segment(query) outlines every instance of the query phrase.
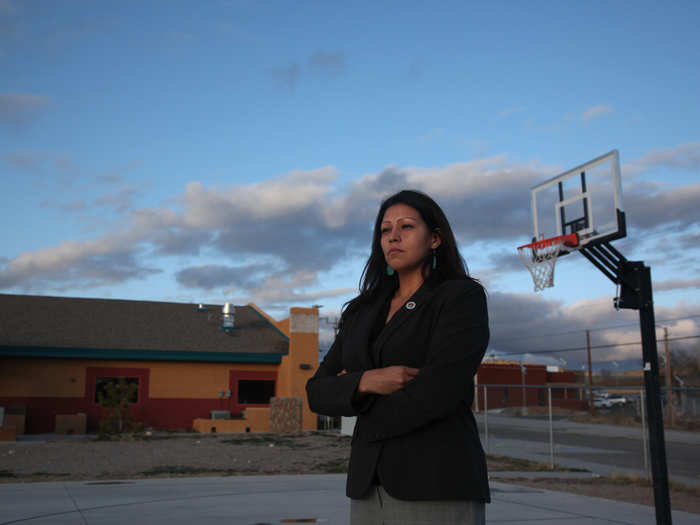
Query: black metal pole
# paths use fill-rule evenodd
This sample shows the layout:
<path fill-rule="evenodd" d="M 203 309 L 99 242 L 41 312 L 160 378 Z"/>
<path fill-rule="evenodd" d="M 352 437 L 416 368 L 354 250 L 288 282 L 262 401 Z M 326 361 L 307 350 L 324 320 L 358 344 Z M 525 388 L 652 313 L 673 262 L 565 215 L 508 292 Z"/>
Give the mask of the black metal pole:
<path fill-rule="evenodd" d="M 642 342 L 645 387 L 646 391 L 646 405 L 649 422 L 649 440 L 654 494 L 657 525 L 671 525 L 672 521 L 670 504 L 662 409 L 660 397 L 658 354 L 657 350 L 651 276 L 650 268 L 638 262 L 634 268 L 634 273 L 639 272 L 636 281 L 639 285 L 639 293 L 641 305 L 640 312 L 640 326 Z"/>
<path fill-rule="evenodd" d="M 657 525 L 671 525 L 672 521 L 670 504 L 662 409 L 661 405 L 659 371 L 652 288 L 651 271 L 642 261 L 629 261 L 606 241 L 599 246 L 585 246 L 579 251 L 605 275 L 620 286 L 620 296 L 615 298 L 615 305 L 619 308 L 639 310 L 643 357 L 643 363 L 646 398 L 646 406 L 649 422 L 648 428 L 656 518 Z M 610 274 L 611 264 L 615 266 L 615 277 Z"/>

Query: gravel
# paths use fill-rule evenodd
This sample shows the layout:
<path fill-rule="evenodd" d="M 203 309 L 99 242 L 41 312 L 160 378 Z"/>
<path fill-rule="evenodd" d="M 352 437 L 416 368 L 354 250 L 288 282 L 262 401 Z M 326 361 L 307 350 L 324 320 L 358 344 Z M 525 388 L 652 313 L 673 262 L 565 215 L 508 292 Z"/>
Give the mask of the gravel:
<path fill-rule="evenodd" d="M 57 479 L 83 480 L 88 479 L 109 479 L 183 475 L 290 474 L 345 472 L 350 450 L 350 438 L 339 434 L 315 432 L 306 432 L 301 434 L 287 435 L 262 433 L 244 434 L 161 434 L 130 436 L 115 440 L 98 440 L 95 436 L 55 437 L 42 441 L 20 441 L 16 443 L 2 443 L 0 447 L 0 481 L 23 481 Z"/>

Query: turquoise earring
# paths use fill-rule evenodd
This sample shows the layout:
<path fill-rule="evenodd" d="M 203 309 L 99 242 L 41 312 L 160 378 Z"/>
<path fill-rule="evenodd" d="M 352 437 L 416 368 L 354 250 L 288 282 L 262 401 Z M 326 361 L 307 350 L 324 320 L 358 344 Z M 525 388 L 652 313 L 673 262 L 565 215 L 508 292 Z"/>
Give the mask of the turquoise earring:
<path fill-rule="evenodd" d="M 394 270 L 391 266 L 387 265 L 386 272 L 388 276 L 393 276 L 395 271 Z"/>
<path fill-rule="evenodd" d="M 437 262 L 435 249 L 433 249 L 432 267 L 432 270 L 435 270 L 437 266 Z"/>

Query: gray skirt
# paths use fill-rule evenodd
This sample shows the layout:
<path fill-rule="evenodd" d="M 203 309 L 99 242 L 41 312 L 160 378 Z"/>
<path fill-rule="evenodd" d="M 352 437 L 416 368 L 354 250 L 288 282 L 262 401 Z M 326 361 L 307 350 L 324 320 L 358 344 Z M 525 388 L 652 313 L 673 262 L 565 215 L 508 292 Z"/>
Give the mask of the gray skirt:
<path fill-rule="evenodd" d="M 381 485 L 374 485 L 365 497 L 361 499 L 351 499 L 350 521 L 351 525 L 424 525 L 435 524 L 458 525 L 485 525 L 485 504 L 479 501 L 461 500 L 404 501 L 391 497 Z"/>

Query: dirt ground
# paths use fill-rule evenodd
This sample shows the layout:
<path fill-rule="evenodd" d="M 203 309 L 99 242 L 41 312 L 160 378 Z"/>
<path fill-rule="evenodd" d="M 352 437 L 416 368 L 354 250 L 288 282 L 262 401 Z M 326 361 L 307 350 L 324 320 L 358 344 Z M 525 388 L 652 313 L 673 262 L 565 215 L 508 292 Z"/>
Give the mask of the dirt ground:
<path fill-rule="evenodd" d="M 506 478 L 499 481 L 548 490 L 566 492 L 612 500 L 654 506 L 653 488 L 647 482 L 640 480 L 629 480 L 612 478 L 560 479 L 518 479 Z M 700 489 L 695 489 L 682 486 L 671 486 L 669 495 L 672 509 L 700 514 Z"/>
<path fill-rule="evenodd" d="M 294 435 L 264 434 L 217 434 L 163 433 L 124 437 L 119 440 L 98 440 L 94 437 L 56 437 L 41 441 L 24 441 L 0 444 L 0 482 L 24 482 L 58 480 L 98 480 L 180 476 L 333 473 L 345 473 L 350 450 L 350 438 L 335 433 L 307 432 Z M 491 479 L 543 489 L 562 491 L 653 506 L 653 493 L 644 480 L 626 478 L 544 479 L 514 479 L 510 477 L 498 478 L 498 471 L 550 471 L 547 465 L 495 456 L 488 458 L 489 470 L 493 474 Z M 671 492 L 672 508 L 700 514 L 700 489 L 673 486 Z"/>

